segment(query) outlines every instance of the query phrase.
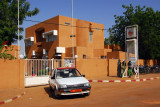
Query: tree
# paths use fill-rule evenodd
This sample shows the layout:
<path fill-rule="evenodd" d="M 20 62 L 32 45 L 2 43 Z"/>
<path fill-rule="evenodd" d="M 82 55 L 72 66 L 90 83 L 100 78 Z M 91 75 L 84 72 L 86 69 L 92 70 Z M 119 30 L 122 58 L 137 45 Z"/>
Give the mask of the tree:
<path fill-rule="evenodd" d="M 114 33 L 113 35 L 112 30 L 111 28 L 108 29 L 109 35 L 109 37 L 104 39 L 104 45 L 112 45 L 116 43 L 113 41 L 113 39 Z"/>
<path fill-rule="evenodd" d="M 18 26 L 17 27 L 18 15 L 18 1 L 16 0 L 0 0 L 0 46 L 5 42 L 3 41 L 8 41 L 10 46 L 11 42 L 12 43 L 16 42 L 18 38 L 17 32 Z M 19 16 L 20 25 L 22 25 L 24 20 L 26 17 L 30 17 L 35 15 L 39 13 L 39 9 L 37 8 L 35 8 L 35 9 L 31 11 L 29 10 L 30 6 L 29 2 L 28 2 L 25 0 L 19 0 L 19 9 L 20 13 L 19 14 L 20 18 Z M 19 29 L 21 34 L 23 31 L 22 27 Z M 24 38 L 22 37 L 24 36 L 20 35 L 20 40 Z"/>
<path fill-rule="evenodd" d="M 150 7 L 146 7 L 144 6 L 142 7 L 139 5 L 135 7 L 131 6 L 133 5 L 131 4 L 128 6 L 122 5 L 122 6 L 126 11 L 122 13 L 125 15 L 121 16 L 118 16 L 114 15 L 115 19 L 115 25 L 111 28 L 114 35 L 112 39 L 115 43 L 115 44 L 120 43 L 121 46 L 124 51 L 125 47 L 125 27 L 131 25 L 138 25 L 139 47 L 139 57 L 145 59 L 159 59 L 160 57 L 160 11 L 155 11 Z"/>

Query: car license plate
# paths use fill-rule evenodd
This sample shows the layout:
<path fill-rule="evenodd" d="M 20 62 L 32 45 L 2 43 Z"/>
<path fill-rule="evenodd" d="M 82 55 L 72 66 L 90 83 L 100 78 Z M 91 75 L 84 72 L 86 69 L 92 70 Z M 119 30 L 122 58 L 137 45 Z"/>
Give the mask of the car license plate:
<path fill-rule="evenodd" d="M 72 93 L 77 92 L 81 92 L 83 90 L 81 89 L 73 89 L 69 91 Z"/>

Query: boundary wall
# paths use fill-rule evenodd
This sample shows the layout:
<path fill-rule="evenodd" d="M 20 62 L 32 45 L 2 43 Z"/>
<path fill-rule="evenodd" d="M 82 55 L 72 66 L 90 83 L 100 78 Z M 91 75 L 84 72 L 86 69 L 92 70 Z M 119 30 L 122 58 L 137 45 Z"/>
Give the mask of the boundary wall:
<path fill-rule="evenodd" d="M 109 59 L 109 65 L 108 70 L 109 72 L 108 76 L 117 76 L 117 69 L 118 59 Z"/>
<path fill-rule="evenodd" d="M 24 59 L 18 60 L 19 59 L 11 60 L 6 60 L 0 59 L 0 74 L 1 72 L 0 79 L 0 89 L 11 88 L 24 88 L 25 86 L 25 61 Z M 102 78 L 108 76 L 117 76 L 117 67 L 118 59 L 76 59 L 76 67 L 81 73 L 81 74 L 86 76 L 86 78 Z M 153 60 L 149 60 L 148 62 L 151 66 L 153 64 Z M 145 61 L 140 59 L 140 64 L 142 64 L 143 65 Z"/>
<path fill-rule="evenodd" d="M 99 77 L 106 77 L 108 74 L 108 60 L 106 59 L 80 59 L 82 60 L 77 59 L 76 62 L 76 67 L 81 73 L 81 74 L 86 76 L 86 78 Z"/>
<path fill-rule="evenodd" d="M 109 59 L 108 62 L 108 76 L 117 76 L 117 71 L 118 63 L 118 59 Z M 147 59 L 146 64 L 149 65 L 153 66 L 154 64 L 158 64 L 157 60 L 148 60 Z M 145 65 L 145 60 L 143 59 L 139 59 L 139 64 L 141 65 Z M 122 58 L 121 60 L 121 64 L 123 62 Z M 122 54 L 123 54 L 123 53 L 122 52 Z M 136 61 L 136 63 L 137 63 L 137 62 Z"/>
<path fill-rule="evenodd" d="M 0 79 L 0 89 L 11 88 L 24 88 L 24 81 L 25 77 L 24 70 L 25 60 L 17 60 L 19 59 L 11 60 L 6 60 L 0 59 L 0 74 L 1 72 Z"/>

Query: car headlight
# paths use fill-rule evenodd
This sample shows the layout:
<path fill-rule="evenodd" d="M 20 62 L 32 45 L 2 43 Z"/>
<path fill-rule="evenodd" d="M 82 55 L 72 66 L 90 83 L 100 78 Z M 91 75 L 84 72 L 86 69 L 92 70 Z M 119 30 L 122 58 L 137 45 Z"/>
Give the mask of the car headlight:
<path fill-rule="evenodd" d="M 64 85 L 60 85 L 60 88 L 67 88 L 67 85 L 63 84 Z"/>
<path fill-rule="evenodd" d="M 84 86 L 90 86 L 90 84 L 89 83 L 85 83 Z"/>

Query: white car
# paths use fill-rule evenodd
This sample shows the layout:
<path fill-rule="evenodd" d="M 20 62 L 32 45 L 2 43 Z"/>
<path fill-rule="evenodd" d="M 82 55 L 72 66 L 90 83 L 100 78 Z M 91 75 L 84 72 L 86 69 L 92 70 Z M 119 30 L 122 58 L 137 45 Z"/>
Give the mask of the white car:
<path fill-rule="evenodd" d="M 82 74 L 75 68 L 58 68 L 54 70 L 51 73 L 49 80 L 49 85 L 50 87 L 54 92 L 55 97 L 59 98 L 60 96 L 71 95 L 75 95 L 80 94 L 84 95 L 89 96 L 90 94 L 91 87 L 89 82 L 85 77 L 84 79 L 84 75 L 80 75 Z"/>

